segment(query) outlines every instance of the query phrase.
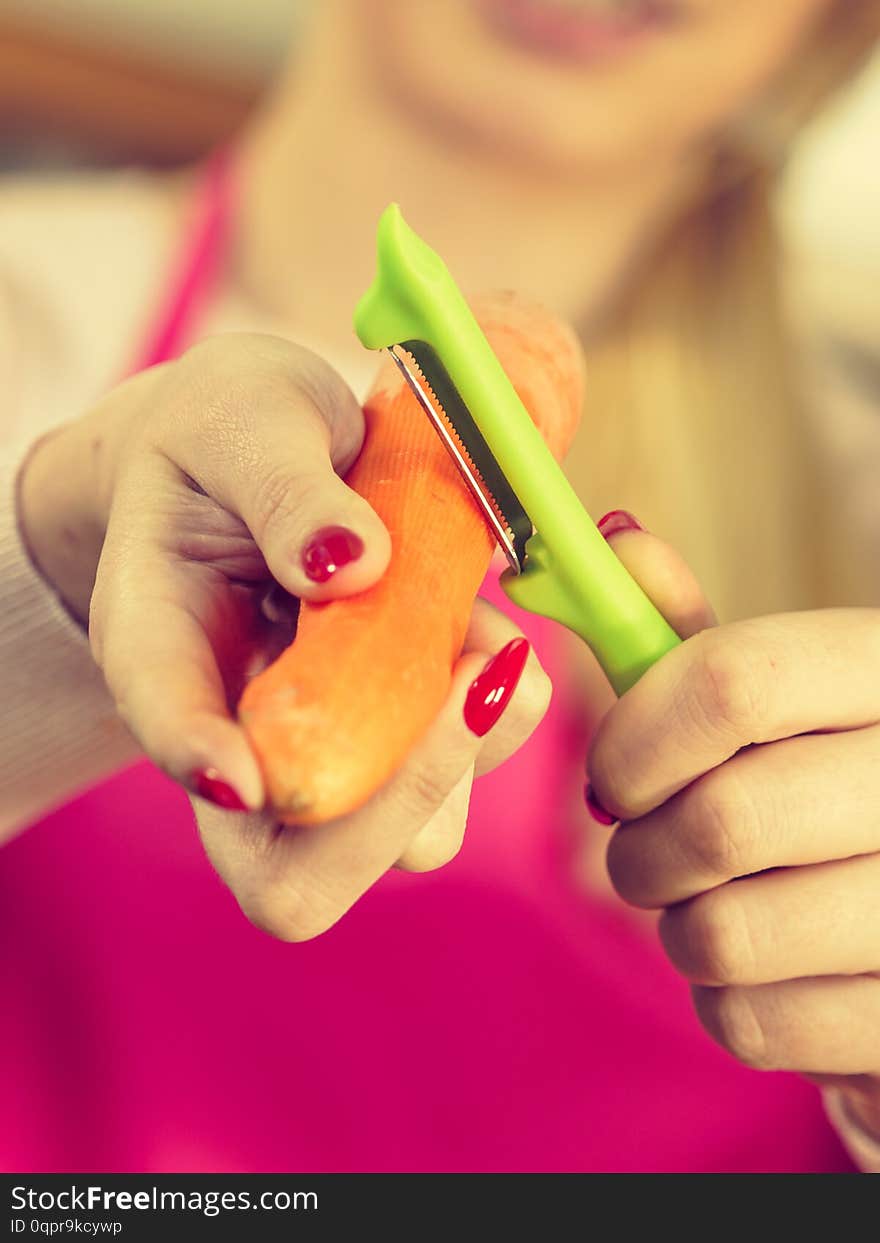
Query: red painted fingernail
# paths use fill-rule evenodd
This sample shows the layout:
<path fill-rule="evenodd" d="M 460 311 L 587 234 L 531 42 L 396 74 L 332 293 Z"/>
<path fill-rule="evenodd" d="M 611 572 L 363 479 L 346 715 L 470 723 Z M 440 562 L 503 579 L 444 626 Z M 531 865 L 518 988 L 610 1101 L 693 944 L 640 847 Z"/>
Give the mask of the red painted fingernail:
<path fill-rule="evenodd" d="M 302 562 L 305 573 L 310 580 L 320 583 L 327 582 L 340 568 L 358 559 L 364 551 L 364 545 L 362 539 L 352 531 L 343 527 L 335 526 L 323 528 L 314 534 L 302 552 Z"/>
<path fill-rule="evenodd" d="M 620 509 L 607 512 L 597 523 L 598 530 L 606 540 L 611 536 L 623 531 L 632 530 L 645 531 L 644 527 L 634 515 L 628 511 Z"/>
<path fill-rule="evenodd" d="M 492 728 L 508 704 L 523 671 L 529 652 L 529 642 L 524 638 L 520 637 L 511 641 L 490 660 L 468 689 L 464 707 L 464 718 L 467 726 L 475 735 L 482 737 Z"/>
<path fill-rule="evenodd" d="M 247 810 L 247 806 L 233 787 L 224 781 L 216 769 L 212 768 L 196 771 L 193 778 L 195 788 L 198 794 L 221 808 L 240 811 Z"/>
<path fill-rule="evenodd" d="M 607 812 L 597 798 L 594 792 L 590 782 L 587 782 L 584 789 L 584 796 L 586 805 L 593 818 L 599 823 L 605 826 L 613 825 L 617 821 L 616 817 Z"/>

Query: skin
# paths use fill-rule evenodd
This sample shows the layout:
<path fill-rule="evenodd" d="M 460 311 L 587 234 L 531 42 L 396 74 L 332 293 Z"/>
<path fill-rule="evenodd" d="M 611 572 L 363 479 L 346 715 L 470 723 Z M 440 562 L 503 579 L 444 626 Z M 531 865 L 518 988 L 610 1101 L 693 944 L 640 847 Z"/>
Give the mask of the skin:
<path fill-rule="evenodd" d="M 455 854 L 463 832 L 470 775 L 496 765 L 530 734 L 547 704 L 547 680 L 532 659 L 507 712 L 484 741 L 467 734 L 461 712 L 466 686 L 516 629 L 484 606 L 477 607 L 448 704 L 401 774 L 362 811 L 322 830 L 280 834 L 265 813 L 258 769 L 226 706 L 228 689 L 290 634 L 282 618 L 267 625 L 261 603 L 270 584 L 311 600 L 354 591 L 379 577 L 388 557 L 387 532 L 336 477 L 357 452 L 362 432 L 358 407 L 342 381 L 314 356 L 271 336 L 204 343 L 177 362 L 115 390 L 96 410 L 36 447 L 22 476 L 22 517 L 26 538 L 46 576 L 89 623 L 93 648 L 129 726 L 153 758 L 181 781 L 208 762 L 239 790 L 253 813 L 239 816 L 195 802 L 205 848 L 251 918 L 277 936 L 297 941 L 325 930 L 394 861 L 415 869 L 437 866 Z M 374 219 L 392 197 L 473 287 L 520 286 L 583 323 L 596 323 L 650 241 L 691 192 L 717 133 L 747 111 L 831 7 L 831 0 L 692 0 L 679 28 L 599 67 L 560 65 L 508 42 L 465 0 L 402 6 L 387 0 L 327 0 L 315 18 L 311 46 L 242 139 L 243 200 L 227 299 L 275 318 L 281 336 L 320 341 L 344 358 L 351 307 L 371 277 Z M 717 627 L 692 575 L 674 552 L 649 533 L 614 535 L 613 548 L 687 640 L 610 709 L 596 734 L 588 769 L 598 797 L 624 822 L 611 839 L 607 863 L 618 893 L 634 906 L 662 909 L 661 934 L 671 961 L 694 985 L 694 1004 L 709 1033 L 748 1065 L 792 1069 L 845 1086 L 850 1106 L 867 1125 L 879 1126 L 880 935 L 872 899 L 880 882 L 880 679 L 880 613 L 858 610 L 792 615 Z M 302 578 L 298 555 L 311 532 L 328 523 L 350 525 L 365 540 L 365 557 L 320 588 Z M 62 528 L 79 532 L 79 555 L 59 557 Z"/>
<path fill-rule="evenodd" d="M 646 674 L 607 714 L 593 738 L 588 767 L 591 783 L 603 806 L 622 821 L 607 847 L 610 878 L 621 898 L 637 907 L 661 910 L 660 937 L 670 961 L 691 983 L 696 1012 L 708 1033 L 743 1063 L 761 1069 L 791 1069 L 845 1088 L 851 1111 L 870 1129 L 880 1131 L 878 1031 L 880 1027 L 880 927 L 876 900 L 880 879 L 880 780 L 880 610 L 835 609 L 765 617 L 697 631 Z M 621 533 L 611 542 L 637 575 L 651 551 L 640 533 Z"/>
<path fill-rule="evenodd" d="M 478 738 L 464 725 L 465 692 L 491 657 L 520 632 L 504 615 L 484 604 L 476 606 L 444 712 L 396 778 L 363 809 L 320 830 L 278 832 L 272 816 L 260 813 L 265 798 L 261 774 L 244 734 L 230 714 L 247 674 L 261 668 L 291 641 L 293 596 L 315 602 L 357 592 L 381 577 L 391 552 L 387 532 L 375 513 L 338 477 L 356 457 L 364 434 L 360 407 L 344 382 L 322 359 L 280 337 L 234 334 L 206 340 L 177 361 L 141 374 L 120 387 L 85 418 L 72 423 L 39 447 L 21 481 L 23 528 L 39 565 L 82 621 L 88 618 L 90 645 L 124 720 L 152 760 L 192 791 L 198 770 L 215 768 L 255 814 L 250 816 L 216 812 L 200 799 L 194 804 L 207 852 L 254 922 L 282 939 L 303 940 L 327 929 L 393 864 L 417 871 L 441 865 L 457 852 L 463 833 L 471 776 L 493 768 L 517 749 L 537 725 L 549 702 L 549 681 L 531 654 L 514 698 L 489 736 Z M 311 582 L 302 570 L 301 552 L 313 532 L 341 523 L 362 537 L 366 553 L 323 585 Z M 83 533 L 74 556 L 64 533 L 73 524 Z M 91 466 L 89 487 L 78 474 Z"/>

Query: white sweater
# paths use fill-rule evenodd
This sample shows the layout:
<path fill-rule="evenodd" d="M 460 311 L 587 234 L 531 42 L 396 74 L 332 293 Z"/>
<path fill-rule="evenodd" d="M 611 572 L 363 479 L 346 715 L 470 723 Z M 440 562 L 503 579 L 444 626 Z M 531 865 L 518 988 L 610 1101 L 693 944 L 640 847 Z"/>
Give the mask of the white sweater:
<path fill-rule="evenodd" d="M 50 593 L 24 553 L 16 522 L 15 478 L 29 449 L 48 429 L 77 415 L 121 378 L 134 357 L 149 312 L 166 277 L 174 239 L 171 221 L 148 179 L 137 173 L 104 178 L 96 190 L 91 181 L 8 182 L 0 196 L 0 374 L 3 378 L 2 420 L 3 438 L 0 459 L 0 571 L 3 595 L 0 613 L 0 685 L 3 689 L 3 711 L 0 720 L 0 840 L 66 797 L 134 757 L 135 746 L 119 722 L 102 680 L 91 660 L 86 638 Z"/>

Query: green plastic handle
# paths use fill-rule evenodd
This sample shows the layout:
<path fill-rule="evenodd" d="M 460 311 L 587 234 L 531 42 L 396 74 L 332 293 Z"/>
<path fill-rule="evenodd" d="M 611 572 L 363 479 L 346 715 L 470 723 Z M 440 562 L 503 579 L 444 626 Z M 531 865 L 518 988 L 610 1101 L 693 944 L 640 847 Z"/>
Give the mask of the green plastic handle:
<path fill-rule="evenodd" d="M 378 263 L 376 279 L 356 307 L 354 326 L 361 343 L 369 349 L 385 348 L 411 340 L 422 341 L 436 352 L 504 473 L 532 521 L 536 532 L 526 544 L 526 563 L 522 574 L 505 573 L 500 581 L 510 600 L 526 610 L 552 618 L 578 634 L 591 648 L 618 696 L 623 693 L 657 660 L 681 640 L 622 565 L 595 526 L 535 426 L 441 258 L 405 222 L 398 206 L 392 203 L 380 218 L 377 237 Z"/>

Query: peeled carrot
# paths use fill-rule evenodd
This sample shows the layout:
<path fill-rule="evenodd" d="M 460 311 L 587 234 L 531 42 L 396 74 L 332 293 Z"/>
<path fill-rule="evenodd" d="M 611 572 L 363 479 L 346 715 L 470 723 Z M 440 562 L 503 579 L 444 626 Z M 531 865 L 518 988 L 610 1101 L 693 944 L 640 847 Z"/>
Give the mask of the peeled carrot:
<path fill-rule="evenodd" d="M 365 445 L 345 481 L 374 507 L 390 532 L 393 552 L 387 572 L 377 584 L 356 596 L 318 605 L 302 604 L 295 639 L 285 652 L 246 686 L 238 714 L 262 766 L 270 804 L 281 820 L 289 824 L 318 824 L 355 810 L 385 783 L 435 717 L 447 694 L 475 600 L 495 547 L 487 525 L 446 450 L 392 362 L 387 359 L 365 404 Z M 478 320 L 522 400 L 555 455 L 561 458 L 576 431 L 582 401 L 582 358 L 574 334 L 546 311 L 502 294 L 475 306 Z"/>

